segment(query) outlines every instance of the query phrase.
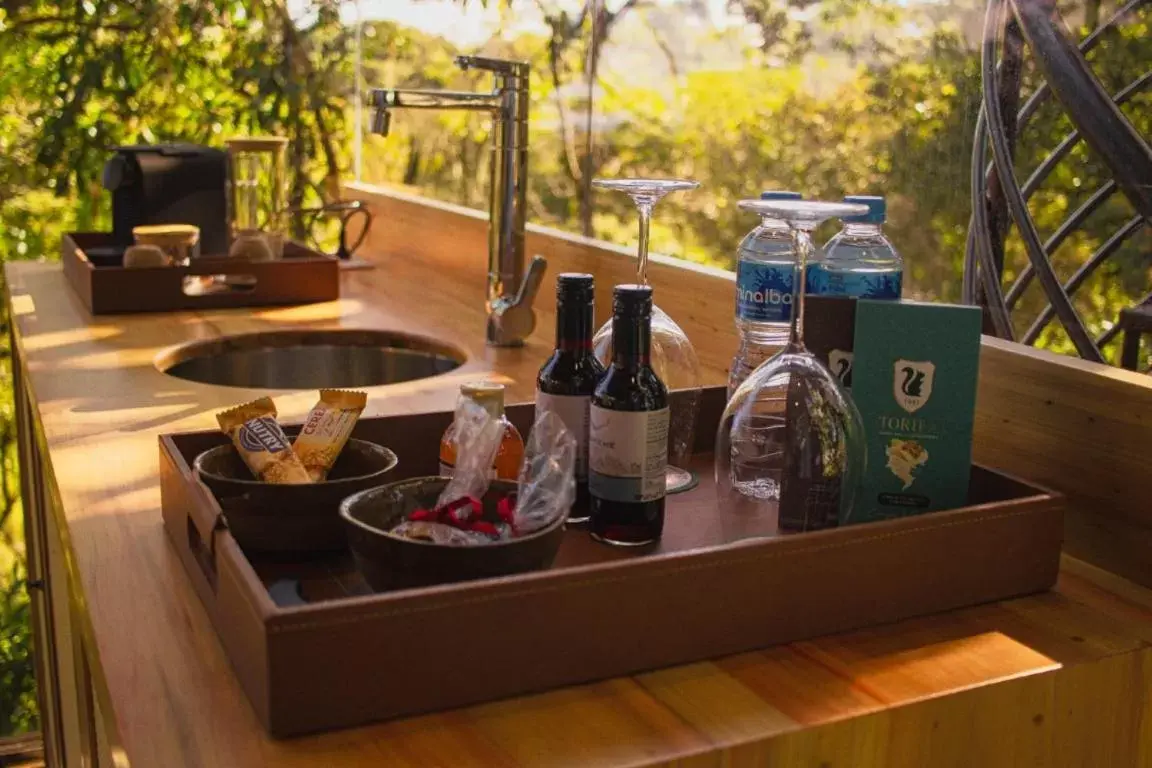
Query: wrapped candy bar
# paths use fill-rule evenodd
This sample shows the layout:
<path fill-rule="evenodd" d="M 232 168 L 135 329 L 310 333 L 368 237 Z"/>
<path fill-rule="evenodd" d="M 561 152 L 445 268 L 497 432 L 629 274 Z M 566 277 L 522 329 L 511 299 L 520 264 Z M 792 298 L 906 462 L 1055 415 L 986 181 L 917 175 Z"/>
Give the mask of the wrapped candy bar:
<path fill-rule="evenodd" d="M 216 415 L 221 431 L 228 434 L 244 462 L 258 479 L 268 483 L 285 484 L 305 484 L 313 482 L 275 418 L 277 413 L 274 403 L 270 398 L 264 397 Z"/>
<path fill-rule="evenodd" d="M 292 447 L 314 482 L 321 482 L 325 479 L 347 442 L 359 417 L 367 402 L 366 392 L 321 389 L 319 400 L 310 413 Z"/>

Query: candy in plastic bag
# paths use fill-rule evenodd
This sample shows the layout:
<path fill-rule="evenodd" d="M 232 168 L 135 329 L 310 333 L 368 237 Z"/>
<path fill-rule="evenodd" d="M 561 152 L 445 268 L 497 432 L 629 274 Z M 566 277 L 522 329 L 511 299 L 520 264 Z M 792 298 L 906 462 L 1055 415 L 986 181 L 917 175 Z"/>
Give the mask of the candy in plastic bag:
<path fill-rule="evenodd" d="M 424 541 L 436 544 L 452 546 L 471 546 L 487 544 L 494 540 L 491 536 L 484 533 L 464 530 L 438 522 L 405 520 L 388 531 L 391 535 L 412 540 Z"/>
<path fill-rule="evenodd" d="M 575 498 L 576 440 L 557 415 L 549 411 L 542 411 L 537 417 L 530 434 L 520 471 L 517 502 L 513 517 L 513 524 L 517 535 L 522 536 L 545 527 L 569 512 Z"/>
<path fill-rule="evenodd" d="M 485 408 L 468 398 L 461 398 L 456 408 L 454 432 L 457 456 L 453 474 L 439 496 L 435 506 L 439 508 L 464 497 L 483 498 L 489 486 L 492 467 L 506 428 L 501 420 L 494 418 Z"/>

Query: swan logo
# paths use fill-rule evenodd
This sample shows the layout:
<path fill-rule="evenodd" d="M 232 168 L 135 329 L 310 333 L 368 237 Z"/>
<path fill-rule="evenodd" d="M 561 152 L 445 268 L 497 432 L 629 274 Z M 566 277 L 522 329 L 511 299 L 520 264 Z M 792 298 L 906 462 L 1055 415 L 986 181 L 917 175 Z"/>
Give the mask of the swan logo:
<path fill-rule="evenodd" d="M 935 368 L 934 364 L 926 361 L 920 362 L 900 359 L 894 364 L 894 378 L 893 383 L 894 395 L 898 404 L 909 413 L 914 413 L 927 403 L 932 393 Z"/>
<path fill-rule="evenodd" d="M 829 367 L 842 386 L 851 387 L 852 379 L 852 365 L 854 357 L 853 352 L 834 349 L 829 352 Z"/>

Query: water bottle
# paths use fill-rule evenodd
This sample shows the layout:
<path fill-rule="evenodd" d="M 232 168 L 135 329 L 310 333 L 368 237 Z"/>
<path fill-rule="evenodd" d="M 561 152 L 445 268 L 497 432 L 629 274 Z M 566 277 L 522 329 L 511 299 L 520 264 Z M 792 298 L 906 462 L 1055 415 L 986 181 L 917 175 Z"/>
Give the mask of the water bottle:
<path fill-rule="evenodd" d="M 738 350 L 731 364 L 728 391 L 729 397 L 752 371 L 786 345 L 790 328 L 795 257 L 788 224 L 765 216 L 760 225 L 747 234 L 738 247 L 735 316 L 735 323 L 740 338 Z M 773 191 L 761 193 L 761 200 L 800 200 L 802 195 L 793 192 Z"/>
<path fill-rule="evenodd" d="M 843 229 L 829 241 L 808 266 L 806 280 L 806 290 L 811 295 L 845 296 L 874 299 L 899 299 L 902 291 L 903 261 L 881 229 L 886 219 L 886 203 L 882 196 L 846 196 L 845 202 L 865 204 L 869 209 L 866 214 L 843 218 Z"/>

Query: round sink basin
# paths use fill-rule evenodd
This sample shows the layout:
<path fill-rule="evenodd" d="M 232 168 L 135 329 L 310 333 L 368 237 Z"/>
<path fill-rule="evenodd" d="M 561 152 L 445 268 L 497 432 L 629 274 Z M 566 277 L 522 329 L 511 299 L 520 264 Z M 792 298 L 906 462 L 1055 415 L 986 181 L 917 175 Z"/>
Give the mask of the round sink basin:
<path fill-rule="evenodd" d="M 279 389 L 352 388 L 391 384 L 427 378 L 455 370 L 467 358 L 463 351 L 445 343 L 423 337 L 393 332 L 346 330 L 309 331 L 281 331 L 238 335 L 187 344 L 162 353 L 156 361 L 157 368 L 168 375 L 201 383 L 233 387 Z"/>

